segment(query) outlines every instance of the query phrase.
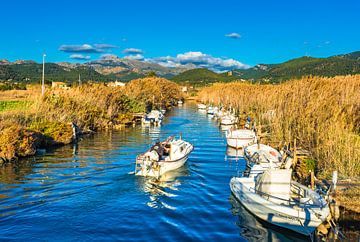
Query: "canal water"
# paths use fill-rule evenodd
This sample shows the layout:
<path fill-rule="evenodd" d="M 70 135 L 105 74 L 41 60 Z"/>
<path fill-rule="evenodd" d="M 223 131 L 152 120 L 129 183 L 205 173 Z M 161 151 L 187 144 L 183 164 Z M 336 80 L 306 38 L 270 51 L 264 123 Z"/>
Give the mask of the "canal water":
<path fill-rule="evenodd" d="M 55 241 L 94 240 L 153 241 L 157 240 L 172 241 L 303 241 L 305 237 L 298 237 L 294 234 L 262 223 L 256 219 L 235 200 L 231 193 L 229 186 L 230 178 L 245 170 L 245 161 L 233 150 L 227 149 L 224 133 L 216 122 L 203 113 L 199 112 L 194 104 L 186 104 L 182 107 L 176 108 L 167 114 L 166 119 L 161 127 L 136 127 L 114 132 L 100 133 L 82 140 L 75 146 L 67 146 L 55 149 L 27 160 L 20 165 L 6 167 L 0 170 L 0 240 L 36 240 Z M 136 155 L 146 150 L 155 141 L 180 133 L 184 139 L 193 143 L 195 148 L 185 166 L 164 176 L 160 181 L 134 176 L 134 162 Z"/>

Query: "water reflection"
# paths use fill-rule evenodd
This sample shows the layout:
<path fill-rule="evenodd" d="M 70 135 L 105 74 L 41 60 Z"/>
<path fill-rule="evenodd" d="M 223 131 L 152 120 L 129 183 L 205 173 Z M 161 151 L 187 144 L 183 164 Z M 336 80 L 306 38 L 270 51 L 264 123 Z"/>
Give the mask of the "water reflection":
<path fill-rule="evenodd" d="M 244 156 L 244 150 L 242 149 L 236 149 L 228 146 L 226 150 L 226 154 L 228 157 L 239 158 L 243 158 Z"/>
<path fill-rule="evenodd" d="M 233 215 L 238 217 L 238 221 L 236 223 L 240 230 L 239 232 L 241 236 L 249 241 L 275 241 L 273 242 L 280 241 L 282 242 L 287 241 L 310 241 L 310 238 L 299 235 L 278 227 L 273 226 L 265 223 L 259 220 L 241 205 L 231 193 L 229 200 L 231 207 L 231 212 Z"/>
<path fill-rule="evenodd" d="M 185 165 L 176 170 L 170 171 L 164 174 L 158 179 L 151 177 L 138 177 L 137 184 L 148 196 L 150 200 L 146 203 L 149 207 L 156 208 L 160 208 L 165 207 L 173 210 L 177 208 L 171 206 L 166 203 L 164 198 L 169 198 L 177 196 L 176 192 L 180 189 L 183 181 L 183 178 L 190 175 L 188 168 L 187 163 Z"/>

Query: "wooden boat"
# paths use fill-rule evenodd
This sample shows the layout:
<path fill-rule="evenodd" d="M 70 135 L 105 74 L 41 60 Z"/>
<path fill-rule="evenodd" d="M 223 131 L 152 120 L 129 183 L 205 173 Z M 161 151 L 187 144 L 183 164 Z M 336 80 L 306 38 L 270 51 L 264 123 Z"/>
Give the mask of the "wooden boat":
<path fill-rule="evenodd" d="M 174 137 L 170 137 L 162 142 L 158 142 L 154 145 L 147 151 L 136 158 L 135 175 L 154 177 L 159 178 L 163 174 L 169 171 L 177 169 L 184 165 L 193 149 L 193 145 L 192 144 L 181 139 L 175 139 Z"/>
<path fill-rule="evenodd" d="M 226 134 L 227 145 L 229 146 L 237 149 L 244 148 L 257 142 L 257 140 L 255 132 L 252 130 L 244 129 L 241 129 L 237 130 L 229 130 Z"/>
<path fill-rule="evenodd" d="M 305 235 L 311 235 L 317 227 L 327 219 L 330 213 L 327 202 L 316 192 L 298 183 L 291 180 L 291 170 L 287 169 L 269 169 L 255 177 L 235 177 L 231 179 L 230 184 L 231 191 L 240 203 L 248 210 L 257 217 L 267 222 L 296 232 Z"/>

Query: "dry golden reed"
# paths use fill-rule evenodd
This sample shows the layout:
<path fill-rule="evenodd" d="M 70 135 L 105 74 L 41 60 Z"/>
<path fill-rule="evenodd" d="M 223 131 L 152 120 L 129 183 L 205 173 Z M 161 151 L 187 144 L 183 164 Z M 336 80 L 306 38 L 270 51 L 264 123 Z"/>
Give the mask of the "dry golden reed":
<path fill-rule="evenodd" d="M 203 89 L 199 94 L 201 101 L 206 102 L 231 106 L 240 111 L 252 114 L 262 124 L 267 124 L 271 134 L 271 140 L 275 142 L 290 142 L 296 139 L 299 146 L 310 151 L 313 157 L 317 162 L 317 169 L 319 174 L 328 176 L 333 170 L 338 170 L 343 177 L 360 176 L 360 75 L 340 76 L 330 78 L 320 77 L 305 77 L 298 80 L 294 80 L 278 85 L 261 85 L 236 82 L 225 84 L 217 84 Z"/>

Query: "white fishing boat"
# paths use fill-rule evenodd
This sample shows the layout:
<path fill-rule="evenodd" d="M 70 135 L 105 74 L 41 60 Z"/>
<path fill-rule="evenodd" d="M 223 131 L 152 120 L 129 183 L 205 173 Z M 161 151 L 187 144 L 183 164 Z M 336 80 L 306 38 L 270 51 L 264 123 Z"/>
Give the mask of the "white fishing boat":
<path fill-rule="evenodd" d="M 175 139 L 174 137 L 170 137 L 162 142 L 158 142 L 147 151 L 136 158 L 135 175 L 144 176 L 154 177 L 159 178 L 163 174 L 169 171 L 177 169 L 184 165 L 193 149 L 193 145 L 192 144 L 181 139 Z"/>
<path fill-rule="evenodd" d="M 216 116 L 218 115 L 219 109 L 218 107 L 214 107 L 213 110 L 213 115 Z"/>
<path fill-rule="evenodd" d="M 210 106 L 209 106 L 207 110 L 207 114 L 212 115 L 214 115 L 214 107 Z"/>
<path fill-rule="evenodd" d="M 142 119 L 142 124 L 148 124 L 161 125 L 161 124 L 163 120 L 164 116 L 162 112 L 157 110 L 152 110 L 151 112 L 145 115 Z"/>
<path fill-rule="evenodd" d="M 220 120 L 221 125 L 232 125 L 236 124 L 237 120 L 237 119 L 234 115 L 230 114 L 226 114 L 228 115 L 224 115 L 220 116 L 221 122 Z"/>
<path fill-rule="evenodd" d="M 327 202 L 316 192 L 298 183 L 291 180 L 291 170 L 285 169 L 267 169 L 264 173 L 254 177 L 235 177 L 231 179 L 230 184 L 231 191 L 240 203 L 248 210 L 257 217 L 267 222 L 296 232 L 305 235 L 309 235 L 313 233 L 315 229 L 327 219 L 330 213 Z"/>
<path fill-rule="evenodd" d="M 199 110 L 204 110 L 208 107 L 204 104 L 201 103 L 197 105 Z"/>
<path fill-rule="evenodd" d="M 282 155 L 279 151 L 275 149 L 270 146 L 263 144 L 252 144 L 254 145 L 247 146 L 244 150 L 244 154 L 246 159 L 251 163 L 259 164 L 262 163 L 269 164 L 269 168 L 270 167 L 270 163 L 280 165 L 282 162 Z"/>
<path fill-rule="evenodd" d="M 244 150 L 244 156 L 247 162 L 247 165 L 250 170 L 249 177 L 256 177 L 257 175 L 262 173 L 268 169 L 272 169 L 279 168 L 283 165 L 283 158 L 280 152 L 270 146 L 262 144 L 256 144 L 248 146 Z M 284 162 L 287 168 L 289 169 L 292 163 L 292 160 L 289 156 Z"/>
<path fill-rule="evenodd" d="M 183 101 L 182 100 L 178 100 L 178 105 L 182 105 L 183 103 Z"/>
<path fill-rule="evenodd" d="M 227 145 L 229 146 L 237 149 L 244 148 L 257 142 L 257 140 L 255 132 L 253 130 L 243 129 L 240 129 L 236 130 L 229 130 L 226 134 Z"/>

